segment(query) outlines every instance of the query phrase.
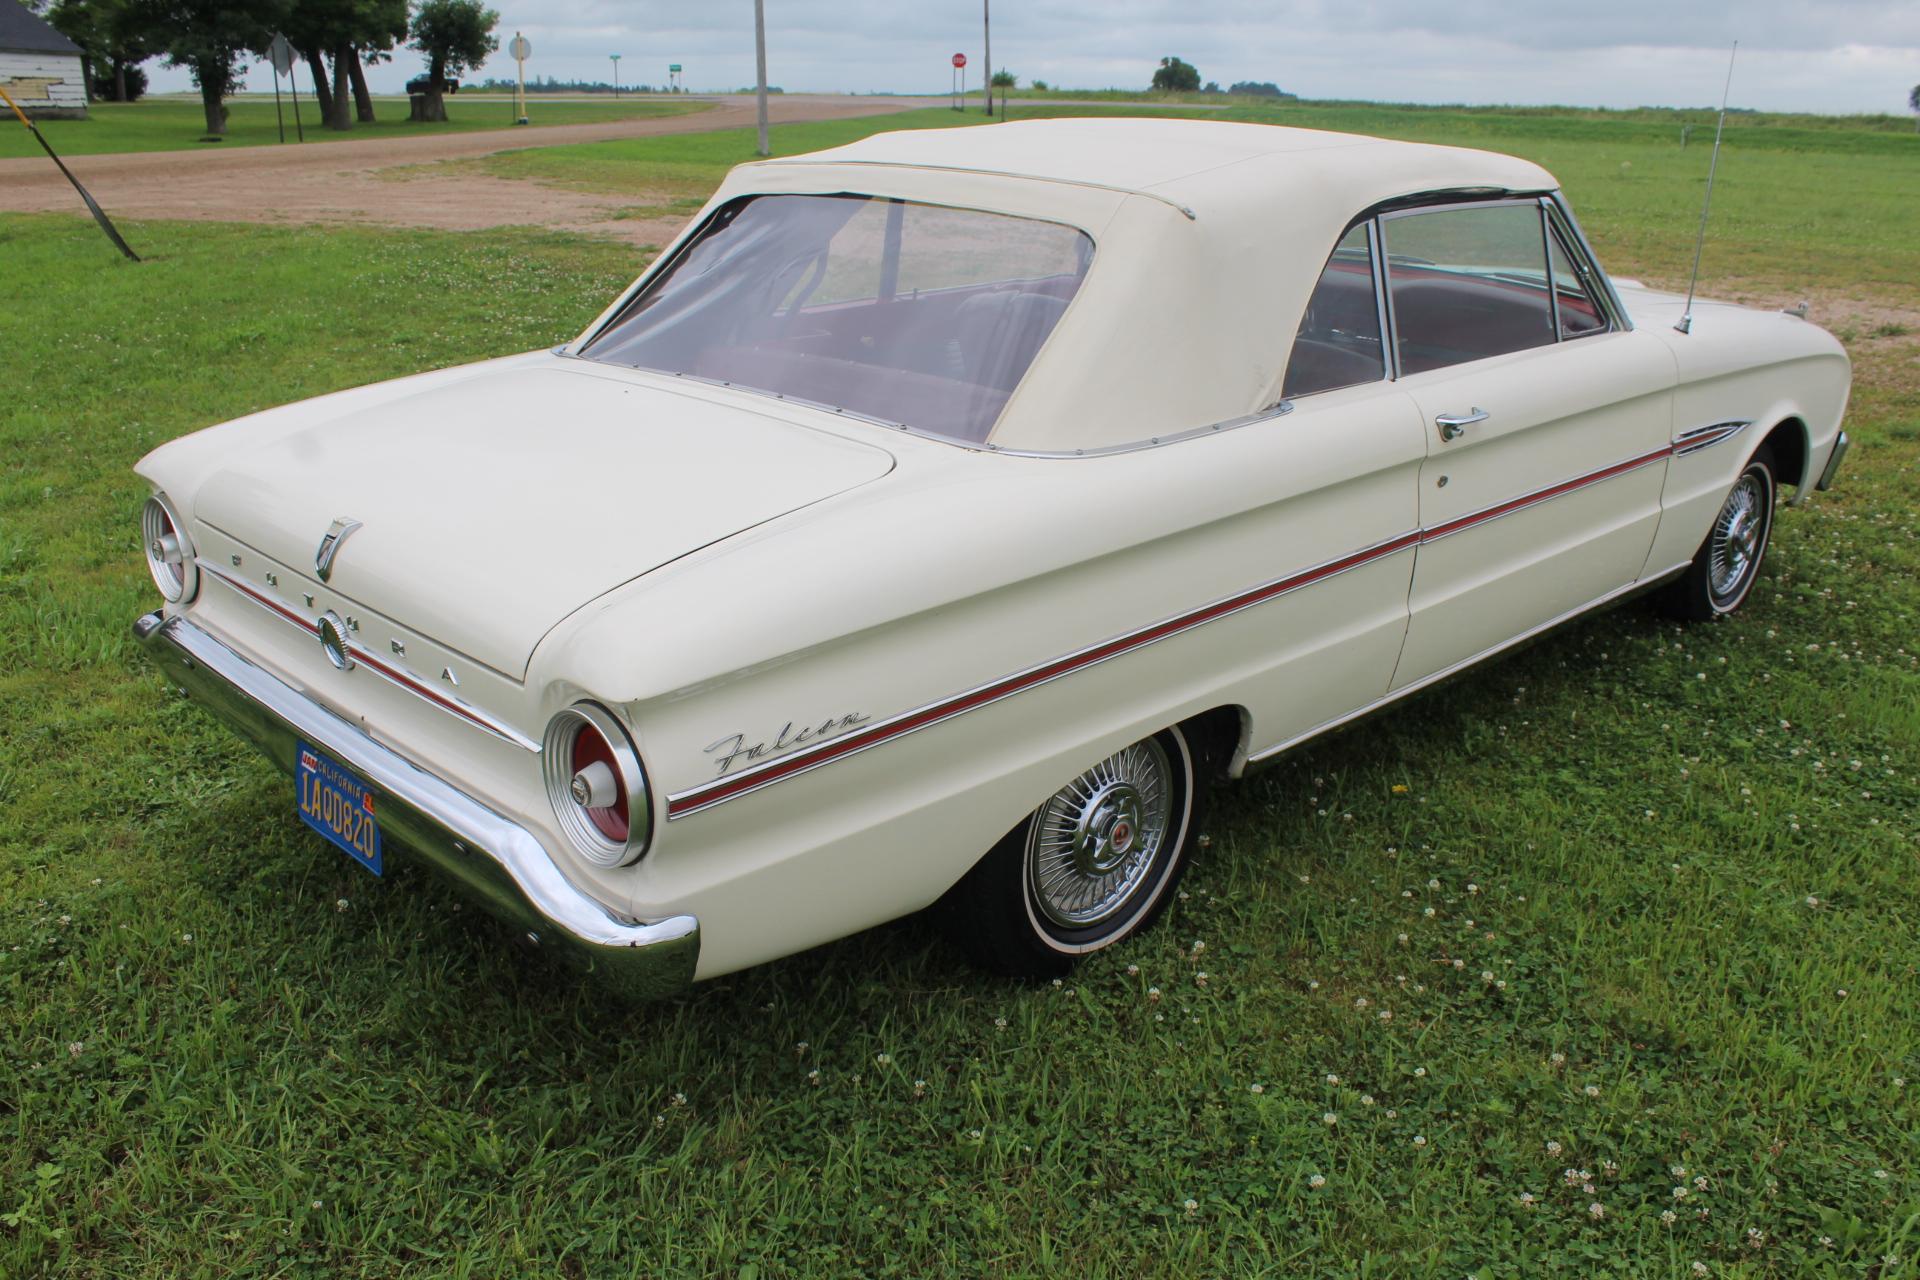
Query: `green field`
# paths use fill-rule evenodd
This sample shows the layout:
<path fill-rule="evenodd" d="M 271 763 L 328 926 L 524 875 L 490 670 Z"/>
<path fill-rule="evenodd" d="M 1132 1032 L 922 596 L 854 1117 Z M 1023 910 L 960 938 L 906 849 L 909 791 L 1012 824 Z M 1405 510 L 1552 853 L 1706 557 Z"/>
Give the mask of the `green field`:
<path fill-rule="evenodd" d="M 665 1005 L 625 1009 L 536 957 L 422 874 L 371 880 L 293 821 L 290 784 L 160 684 L 126 629 L 155 599 L 137 549 L 138 455 L 205 423 L 349 384 L 555 342 L 575 333 L 642 264 L 636 250 L 593 237 L 130 223 L 146 263 L 121 262 L 84 217 L 0 216 L 0 449 L 0 1277 L 471 1276 L 1675 1277 L 1920 1276 L 1920 322 L 1920 150 L 1871 131 L 1799 129 L 1781 146 L 1743 135 L 1723 158 L 1707 292 L 1813 304 L 1855 357 L 1854 450 L 1841 487 L 1782 517 L 1764 580 L 1735 620 L 1683 630 L 1627 605 L 1217 792 L 1207 849 L 1163 925 L 1056 985 L 1027 988 L 976 975 L 911 921 L 709 984 Z M 1352 109 L 1356 127 L 1516 150 L 1554 168 L 1615 272 L 1683 281 L 1707 154 L 1634 120 Z M 717 133 L 515 154 L 485 163 L 508 175 L 692 200 L 752 144 Z M 905 118 L 778 129 L 783 148 L 825 145 Z"/>
<path fill-rule="evenodd" d="M 145 151 L 226 148 L 279 143 L 280 134 L 273 99 L 251 96 L 229 100 L 228 129 L 223 142 L 202 144 L 206 118 L 198 98 L 164 98 L 132 104 L 94 103 L 86 120 L 42 120 L 37 126 L 62 156 Z M 376 122 L 338 133 L 321 126 L 315 101 L 303 91 L 300 106 L 305 142 L 417 136 L 424 134 L 512 128 L 515 108 L 506 100 L 479 101 L 454 95 L 446 97 L 448 121 L 437 124 L 409 124 L 406 97 L 375 97 Z M 537 125 L 578 124 L 675 115 L 706 109 L 710 103 L 665 101 L 545 102 L 534 99 L 529 104 L 530 121 Z M 7 113 L 0 126 L 0 158 L 43 154 L 34 139 Z M 281 104 L 287 145 L 298 145 L 291 97 Z"/>

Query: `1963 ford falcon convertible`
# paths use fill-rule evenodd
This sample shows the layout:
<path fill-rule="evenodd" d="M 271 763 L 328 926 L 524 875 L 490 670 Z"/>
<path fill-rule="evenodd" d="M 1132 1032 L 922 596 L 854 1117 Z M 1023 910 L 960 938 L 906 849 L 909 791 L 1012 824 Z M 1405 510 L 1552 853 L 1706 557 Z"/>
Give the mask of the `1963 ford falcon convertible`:
<path fill-rule="evenodd" d="M 437 865 L 522 931 L 639 993 L 663 992 L 936 905 L 957 941 L 989 968 L 1049 974 L 1144 927 L 1168 900 L 1195 843 L 1195 805 L 1209 774 L 1241 770 L 1640 588 L 1690 620 L 1734 611 L 1753 588 L 1782 491 L 1798 502 L 1834 479 L 1850 373 L 1840 344 L 1800 316 L 1701 303 L 1682 332 L 1682 300 L 1608 279 L 1549 173 L 1499 154 L 1242 124 L 1084 119 L 881 135 L 835 150 L 739 167 L 660 259 L 572 343 L 344 392 L 246 417 L 170 443 L 143 459 L 145 552 L 166 604 L 135 627 L 165 674 L 289 772 L 297 816 L 373 872 L 406 858 Z"/>

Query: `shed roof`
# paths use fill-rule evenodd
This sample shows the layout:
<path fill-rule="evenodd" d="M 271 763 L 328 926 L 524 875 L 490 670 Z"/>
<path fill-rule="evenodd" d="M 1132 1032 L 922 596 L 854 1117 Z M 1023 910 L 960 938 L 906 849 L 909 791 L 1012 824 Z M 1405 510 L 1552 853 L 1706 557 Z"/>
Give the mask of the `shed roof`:
<path fill-rule="evenodd" d="M 29 11 L 16 0 L 0 0 L 0 49 L 23 52 L 39 52 L 79 56 L 83 52 L 78 45 L 49 24 Z"/>

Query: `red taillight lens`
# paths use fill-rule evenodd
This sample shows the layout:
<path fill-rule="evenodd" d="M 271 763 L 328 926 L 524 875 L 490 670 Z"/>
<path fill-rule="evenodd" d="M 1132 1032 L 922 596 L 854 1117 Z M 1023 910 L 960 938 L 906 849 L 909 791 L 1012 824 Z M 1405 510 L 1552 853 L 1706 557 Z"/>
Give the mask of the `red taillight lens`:
<path fill-rule="evenodd" d="M 651 837 L 652 803 L 645 771 L 626 728 L 614 714 L 595 702 L 580 701 L 557 712 L 548 725 L 542 749 L 542 774 L 560 831 L 581 855 L 598 866 L 617 867 L 631 864 L 645 854 Z"/>
<path fill-rule="evenodd" d="M 605 766 L 611 775 L 612 803 L 600 805 L 576 802 L 587 819 L 602 836 L 617 844 L 625 844 L 630 834 L 629 798 L 621 776 L 620 764 L 611 746 L 596 727 L 583 724 L 574 739 L 571 764 L 576 776 L 596 764 Z"/>

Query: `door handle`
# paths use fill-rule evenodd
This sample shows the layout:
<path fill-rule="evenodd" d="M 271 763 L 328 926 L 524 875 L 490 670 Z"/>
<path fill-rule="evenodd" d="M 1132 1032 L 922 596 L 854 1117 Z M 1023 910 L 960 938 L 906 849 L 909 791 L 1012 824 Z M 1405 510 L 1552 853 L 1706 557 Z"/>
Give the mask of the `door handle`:
<path fill-rule="evenodd" d="M 1467 426 L 1487 420 L 1490 416 L 1489 412 L 1476 406 L 1467 414 L 1443 414 L 1436 416 L 1435 421 L 1442 439 L 1448 441 L 1455 440 L 1464 434 Z"/>

